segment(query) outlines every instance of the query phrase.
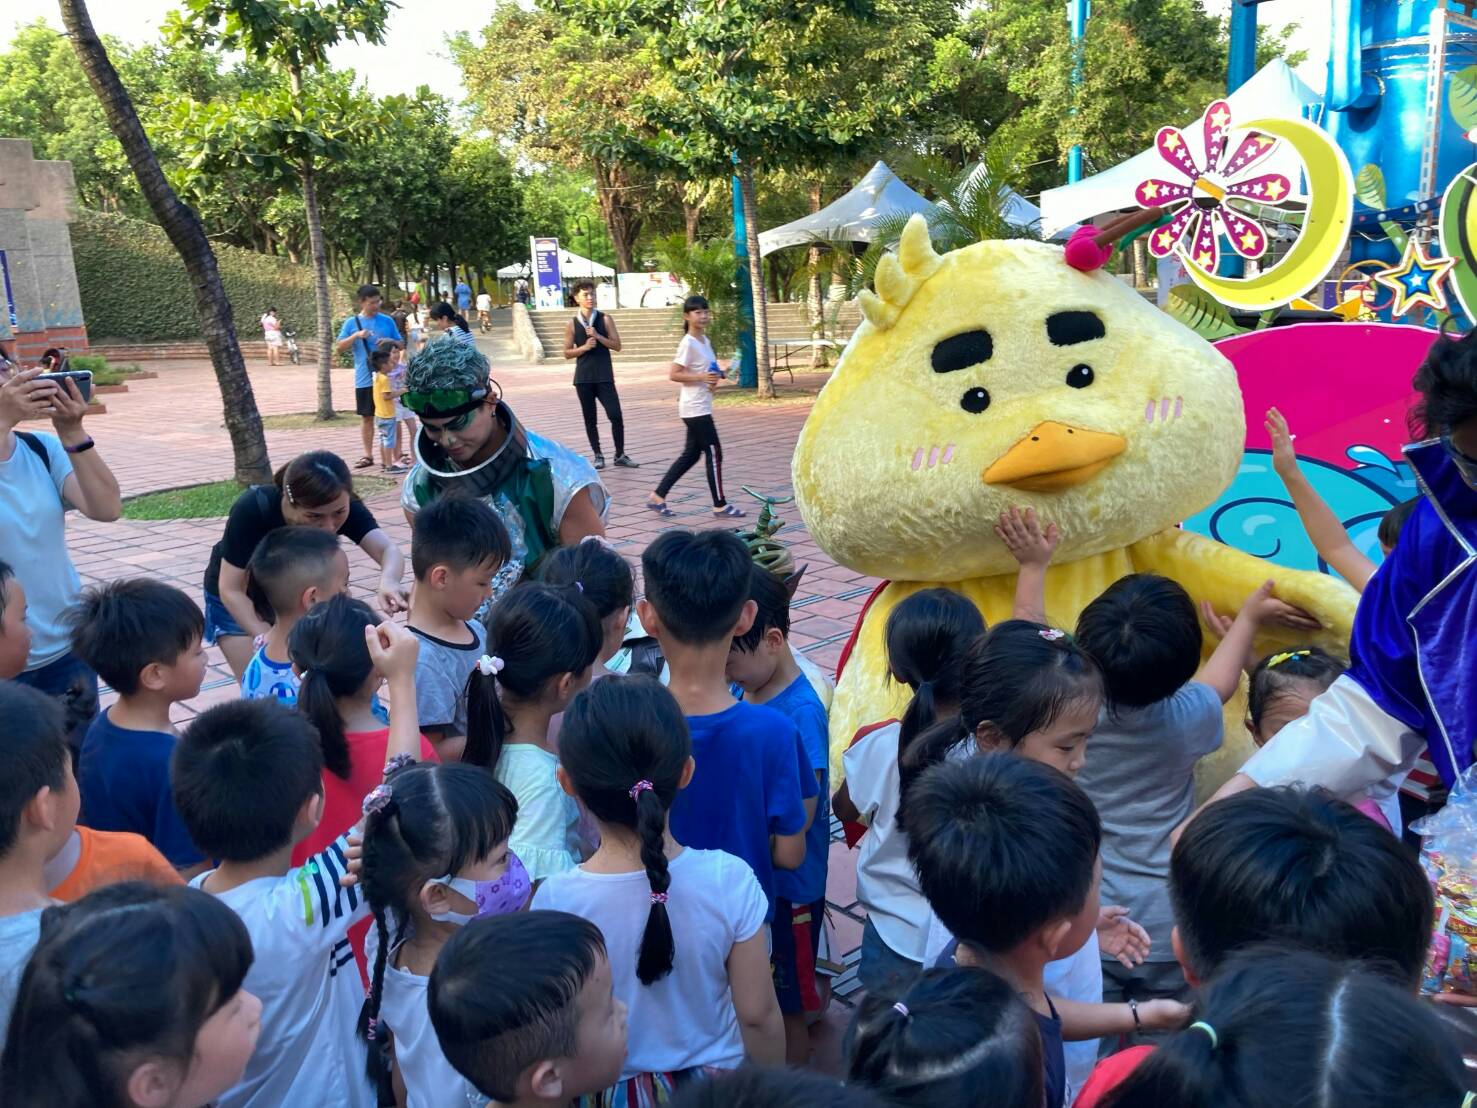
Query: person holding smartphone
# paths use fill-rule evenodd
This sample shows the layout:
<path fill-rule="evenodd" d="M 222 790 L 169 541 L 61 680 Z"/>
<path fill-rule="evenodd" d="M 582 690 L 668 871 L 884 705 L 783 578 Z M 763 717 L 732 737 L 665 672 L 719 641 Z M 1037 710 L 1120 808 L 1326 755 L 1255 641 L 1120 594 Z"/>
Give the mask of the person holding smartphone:
<path fill-rule="evenodd" d="M 27 593 L 27 621 L 34 635 L 25 670 L 16 679 L 45 693 L 91 707 L 77 725 L 72 737 L 75 747 L 97 705 L 96 674 L 72 654 L 62 614 L 80 595 L 81 583 L 66 546 L 64 516 L 70 506 L 97 522 L 113 522 L 122 514 L 119 484 L 82 425 L 88 406 L 75 380 L 42 380 L 43 367 L 17 371 L 0 386 L 0 560 L 9 563 Z M 50 418 L 54 434 L 18 430 L 20 422 Z"/>
<path fill-rule="evenodd" d="M 359 311 L 344 321 L 333 348 L 339 353 L 351 350 L 354 361 L 356 413 L 360 416 L 363 454 L 354 464 L 355 470 L 373 466 L 374 411 L 373 378 L 369 357 L 380 340 L 389 340 L 398 348 L 405 344 L 392 317 L 381 312 L 382 301 L 380 287 L 366 283 L 357 290 Z"/>

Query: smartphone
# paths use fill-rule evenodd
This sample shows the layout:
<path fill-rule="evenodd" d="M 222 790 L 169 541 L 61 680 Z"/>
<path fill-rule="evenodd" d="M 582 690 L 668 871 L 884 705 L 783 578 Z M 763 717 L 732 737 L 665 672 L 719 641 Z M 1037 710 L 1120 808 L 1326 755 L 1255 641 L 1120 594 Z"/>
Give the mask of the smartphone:
<path fill-rule="evenodd" d="M 44 373 L 37 376 L 34 380 L 55 382 L 59 389 L 65 390 L 65 386 L 61 382 L 65 379 L 70 378 L 75 382 L 84 402 L 90 403 L 92 395 L 92 385 L 93 375 L 91 371 L 83 370 L 67 370 L 59 372 Z"/>

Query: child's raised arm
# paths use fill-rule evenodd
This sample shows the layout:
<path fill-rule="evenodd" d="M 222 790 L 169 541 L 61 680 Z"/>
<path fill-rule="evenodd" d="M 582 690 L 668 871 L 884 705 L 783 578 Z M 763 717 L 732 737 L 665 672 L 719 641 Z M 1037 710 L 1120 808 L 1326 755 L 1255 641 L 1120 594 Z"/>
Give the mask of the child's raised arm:
<path fill-rule="evenodd" d="M 1012 618 L 1047 624 L 1044 593 L 1046 570 L 1061 538 L 1055 523 L 1042 524 L 1031 507 L 1023 510 L 1012 507 L 1000 515 L 995 531 L 1019 565 Z"/>
<path fill-rule="evenodd" d="M 421 747 L 415 685 L 415 675 L 419 646 L 418 637 L 405 628 L 388 620 L 365 628 L 368 649 L 375 668 L 387 680 L 393 709 L 386 751 L 386 763 L 401 755 L 407 755 L 413 760 L 419 760 Z"/>
<path fill-rule="evenodd" d="M 1303 525 L 1319 556 L 1360 592 L 1376 569 L 1375 564 L 1355 547 L 1338 518 L 1313 488 L 1298 466 L 1291 434 L 1285 418 L 1275 406 L 1267 411 L 1265 427 L 1272 443 L 1272 465 L 1286 488 Z"/>
<path fill-rule="evenodd" d="M 1274 581 L 1268 580 L 1248 597 L 1213 653 L 1193 679 L 1213 687 L 1223 704 L 1234 696 L 1239 686 L 1241 672 L 1251 651 L 1255 635 L 1264 623 L 1275 622 L 1290 627 L 1316 631 L 1320 625 L 1311 616 L 1273 596 Z M 1225 624 L 1211 611 L 1205 616 L 1213 631 L 1218 632 Z"/>

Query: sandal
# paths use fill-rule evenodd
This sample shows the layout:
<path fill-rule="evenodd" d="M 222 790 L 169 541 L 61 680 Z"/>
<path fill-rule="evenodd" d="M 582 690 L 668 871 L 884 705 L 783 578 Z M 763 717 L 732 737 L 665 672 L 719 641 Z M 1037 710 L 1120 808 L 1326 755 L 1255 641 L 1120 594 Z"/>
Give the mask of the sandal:
<path fill-rule="evenodd" d="M 742 510 L 730 504 L 720 508 L 714 509 L 713 514 L 715 518 L 746 518 L 746 513 Z"/>
<path fill-rule="evenodd" d="M 354 463 L 353 468 L 357 470 L 369 468 L 375 464 L 372 458 L 367 455 L 362 457 Z"/>
<path fill-rule="evenodd" d="M 657 502 L 647 501 L 646 507 L 660 516 L 665 517 L 673 517 L 677 514 L 671 510 L 665 502 Z"/>

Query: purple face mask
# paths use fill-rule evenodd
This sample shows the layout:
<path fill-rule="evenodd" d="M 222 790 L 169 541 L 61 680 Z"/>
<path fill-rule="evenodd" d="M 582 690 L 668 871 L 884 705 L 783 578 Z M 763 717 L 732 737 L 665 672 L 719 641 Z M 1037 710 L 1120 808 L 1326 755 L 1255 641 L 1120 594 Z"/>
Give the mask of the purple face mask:
<path fill-rule="evenodd" d="M 432 918 L 437 921 L 464 925 L 475 918 L 508 914 L 518 911 L 527 903 L 531 890 L 531 883 L 525 867 L 516 854 L 510 850 L 507 856 L 507 868 L 501 876 L 492 880 L 474 880 L 451 876 L 440 878 L 434 882 L 456 891 L 477 905 L 475 915 L 451 911 L 434 914 Z"/>

